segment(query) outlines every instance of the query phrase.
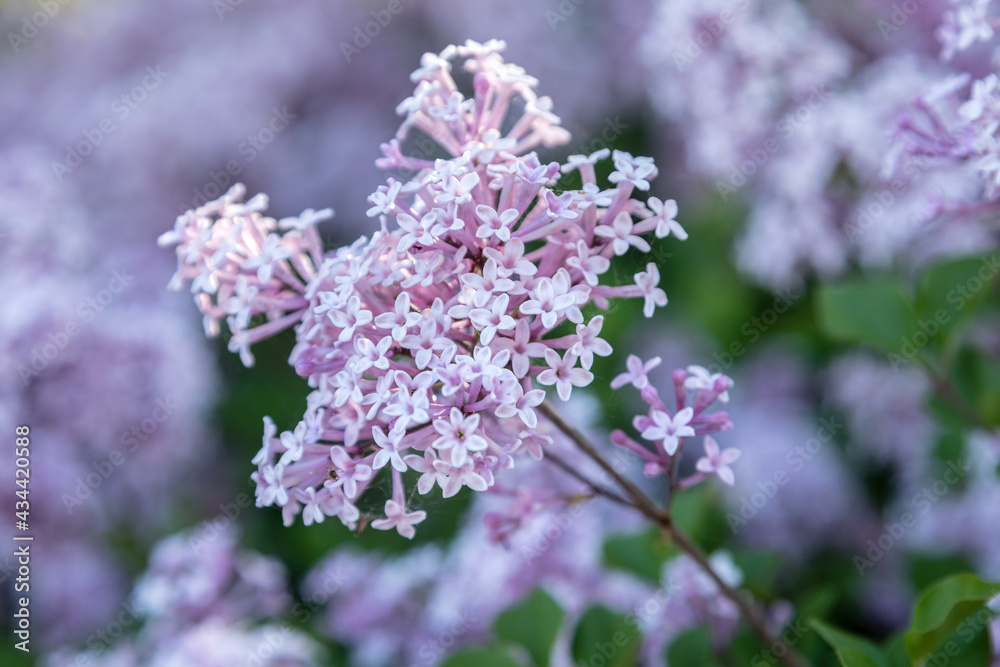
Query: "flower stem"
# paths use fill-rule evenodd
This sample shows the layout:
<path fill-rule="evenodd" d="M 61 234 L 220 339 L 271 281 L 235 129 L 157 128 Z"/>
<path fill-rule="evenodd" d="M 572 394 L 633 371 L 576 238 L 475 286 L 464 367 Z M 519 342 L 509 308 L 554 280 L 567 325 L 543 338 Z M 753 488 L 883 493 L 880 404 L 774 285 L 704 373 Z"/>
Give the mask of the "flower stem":
<path fill-rule="evenodd" d="M 657 507 L 641 489 L 615 469 L 602 455 L 596 446 L 588 440 L 586 436 L 564 419 L 547 399 L 538 408 L 548 419 L 606 472 L 624 491 L 631 501 L 629 505 L 645 516 L 658 526 L 665 537 L 669 538 L 679 549 L 690 556 L 709 576 L 725 596 L 732 600 L 754 633 L 769 647 L 783 641 L 768 629 L 762 611 L 745 596 L 730 586 L 716 573 L 704 552 L 694 540 L 676 526 L 669 511 Z M 790 667 L 808 667 L 808 663 L 786 644 L 786 652 L 778 658 Z M 607 495 L 606 490 L 594 484 L 581 475 L 574 475 L 600 495 Z"/>
<path fill-rule="evenodd" d="M 734 602 L 751 628 L 765 644 L 769 648 L 777 643 L 782 643 L 781 638 L 775 635 L 768 629 L 760 609 L 737 590 L 725 583 L 714 570 L 704 552 L 695 541 L 683 532 L 672 521 L 667 525 L 661 525 L 662 532 L 670 538 L 675 545 L 694 559 L 713 580 L 723 594 Z M 787 652 L 779 658 L 790 667 L 808 667 L 808 663 L 786 644 Z"/>
<path fill-rule="evenodd" d="M 598 449 L 577 429 L 568 423 L 558 412 L 547 399 L 538 408 L 555 426 L 565 434 L 607 473 L 626 493 L 630 497 L 635 508 L 648 517 L 656 521 L 669 516 L 653 504 L 645 494 L 632 482 L 619 473 L 600 453 Z"/>
<path fill-rule="evenodd" d="M 544 458 L 545 459 L 571 476 L 582 482 L 592 491 L 595 496 L 605 497 L 614 502 L 629 507 L 634 507 L 634 505 L 617 493 L 606 488 L 589 479 L 566 462 L 560 457 L 550 452 L 546 452 Z"/>

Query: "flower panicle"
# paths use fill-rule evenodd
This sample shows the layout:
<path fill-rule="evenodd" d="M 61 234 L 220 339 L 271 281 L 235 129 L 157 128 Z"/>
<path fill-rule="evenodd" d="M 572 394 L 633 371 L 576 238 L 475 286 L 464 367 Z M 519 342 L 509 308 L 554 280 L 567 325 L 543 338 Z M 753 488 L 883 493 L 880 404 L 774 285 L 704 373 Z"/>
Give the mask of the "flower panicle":
<path fill-rule="evenodd" d="M 322 246 L 315 224 L 333 216 L 333 210 L 306 210 L 300 216 L 278 220 L 262 215 L 268 204 L 268 197 L 260 193 L 244 203 L 245 191 L 243 184 L 236 184 L 220 198 L 178 216 L 174 229 L 161 235 L 158 241 L 160 246 L 176 246 L 178 268 L 170 283 L 171 288 L 177 290 L 188 284 L 203 315 L 206 335 L 214 337 L 220 333 L 220 322 L 225 320 L 231 334 L 229 350 L 239 353 L 244 364 L 249 367 L 255 362 L 249 345 L 299 323 L 309 303 L 305 290 L 316 274 L 316 266 L 323 257 Z M 265 315 L 267 322 L 251 328 L 251 320 L 258 315 Z"/>
<path fill-rule="evenodd" d="M 673 395 L 664 400 L 649 379 L 648 373 L 661 364 L 661 359 L 657 356 L 644 363 L 638 356 L 630 355 L 627 360 L 627 370 L 612 380 L 611 387 L 617 389 L 629 384 L 640 391 L 641 398 L 648 406 L 648 412 L 634 416 L 633 426 L 643 440 L 651 443 L 652 448 L 637 441 L 621 430 L 613 431 L 611 438 L 613 443 L 638 455 L 645 461 L 644 473 L 649 477 L 670 474 L 680 456 L 686 438 L 704 436 L 705 455 L 696 462 L 697 473 L 677 482 L 677 488 L 688 488 L 716 473 L 725 484 L 731 485 L 736 481 L 730 465 L 740 457 L 739 450 L 732 448 L 721 449 L 709 434 L 732 429 L 733 425 L 726 411 L 706 412 L 716 402 L 726 404 L 729 400 L 728 390 L 734 385 L 730 377 L 720 373 L 712 373 L 704 367 L 695 365 L 673 371 L 671 375 Z"/>
<path fill-rule="evenodd" d="M 299 223 L 278 237 L 257 198 L 241 205 L 242 189 L 184 216 L 163 242 L 177 244 L 181 281 L 205 266 L 220 297 L 196 289 L 206 319 L 227 317 L 231 327 L 262 311 L 272 320 L 246 332 L 239 347 L 292 322 L 297 338 L 290 362 L 312 389 L 302 423 L 282 434 L 267 420 L 262 447 L 255 458 L 258 506 L 281 506 L 286 524 L 301 514 L 306 525 L 333 515 L 352 528 L 363 524 L 358 499 L 381 478 L 391 477 L 385 515 L 370 522 L 374 529 L 394 529 L 409 538 L 426 513 L 408 510 L 403 473 L 418 472 L 416 491 L 424 495 L 437 485 L 448 498 L 464 487 L 486 492 L 522 451 L 537 459 L 543 455 L 535 434 L 545 387 L 553 387 L 562 401 L 592 382 L 594 357 L 611 355 L 612 347 L 600 337 L 605 315 L 584 316 L 588 306 L 605 311 L 613 298 L 641 298 L 647 318 L 668 302 L 654 261 L 634 276 L 634 284 L 614 285 L 607 280 L 612 258 L 634 250 L 651 253 L 648 236 L 686 238 L 673 200 L 636 199 L 636 191 L 647 192 L 658 171 L 652 159 L 617 151 L 572 156 L 567 164 L 544 163 L 529 149 L 544 141 L 558 120 L 543 113 L 544 98 L 533 98 L 534 80 L 498 57 L 502 43 L 468 44 L 425 57 L 413 78 L 425 93 L 420 103 L 404 103 L 407 127 L 452 133 L 440 140 L 453 158 L 408 163 L 418 171 L 406 182 L 391 178 L 369 197 L 369 216 L 379 220 L 378 232 L 322 256 L 312 224 Z M 449 62 L 456 55 L 468 57 L 465 68 L 474 74 L 475 100 L 454 98 Z M 257 290 L 246 310 L 226 308 L 241 279 Z M 615 166 L 607 185 L 599 186 L 593 164 L 610 156 Z M 581 173 L 582 188 L 563 191 L 556 186 L 561 173 Z M 514 94 L 528 101 L 519 117 L 512 119 Z M 220 238 L 236 237 L 235 244 L 219 255 Z M 502 123 L 513 128 L 503 137 L 492 133 Z"/>
<path fill-rule="evenodd" d="M 403 169 L 414 170 L 432 169 L 435 165 L 430 155 L 403 156 L 401 143 L 415 131 L 423 133 L 453 158 L 468 152 L 473 160 L 486 164 L 503 161 L 505 155 L 521 156 L 540 146 L 551 148 L 568 143 L 570 135 L 561 125 L 561 119 L 552 112 L 552 100 L 546 96 L 539 97 L 535 91 L 538 81 L 516 65 L 505 62 L 501 55 L 507 44 L 501 40 L 491 40 L 483 45 L 470 40 L 461 46 L 449 45 L 440 54 L 426 53 L 421 60 L 421 66 L 410 76 L 416 87 L 412 95 L 398 105 L 396 111 L 405 118 L 395 138 L 382 146 L 383 157 L 375 163 L 383 170 Z M 463 70 L 472 75 L 474 96 L 468 99 L 459 89 L 451 73 L 455 58 L 464 58 Z M 517 108 L 522 108 L 520 117 L 504 132 L 505 123 Z"/>

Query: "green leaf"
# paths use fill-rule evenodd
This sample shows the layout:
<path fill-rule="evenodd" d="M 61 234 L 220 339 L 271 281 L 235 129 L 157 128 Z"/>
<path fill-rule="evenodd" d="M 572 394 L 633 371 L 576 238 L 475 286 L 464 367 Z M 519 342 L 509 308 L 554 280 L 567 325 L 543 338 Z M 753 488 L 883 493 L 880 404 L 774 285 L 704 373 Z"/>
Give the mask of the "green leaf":
<path fill-rule="evenodd" d="M 560 607 L 550 596 L 540 589 L 537 589 L 520 603 L 505 610 L 496 620 L 493 627 L 494 632 L 499 638 L 525 647 L 538 667 L 547 667 L 552 646 L 562 622 L 564 614 Z"/>
<path fill-rule="evenodd" d="M 611 537 L 604 545 L 604 560 L 609 565 L 638 575 L 651 582 L 659 583 L 662 565 L 674 550 L 671 544 L 665 541 L 658 530 L 654 529 L 633 535 Z"/>
<path fill-rule="evenodd" d="M 956 387 L 963 396 L 968 398 L 973 408 L 989 422 L 995 424 L 1000 423 L 1000 368 L 991 355 L 971 348 L 963 348 L 956 356 L 954 367 Z"/>
<path fill-rule="evenodd" d="M 461 652 L 451 655 L 440 667 L 521 667 L 517 661 L 502 651 L 491 649 L 475 649 Z"/>
<path fill-rule="evenodd" d="M 916 319 L 894 280 L 874 278 L 821 286 L 817 293 L 817 317 L 820 330 L 828 337 L 845 342 L 857 342 L 877 345 L 893 353 L 899 353 L 905 341 L 909 341 L 916 330 Z"/>
<path fill-rule="evenodd" d="M 908 557 L 906 568 L 909 580 L 915 590 L 921 591 L 938 581 L 954 574 L 968 571 L 972 569 L 967 559 L 956 555 L 943 555 L 913 554 Z M 961 456 L 961 452 L 950 459 L 955 460 Z"/>
<path fill-rule="evenodd" d="M 711 636 L 707 627 L 701 627 L 684 633 L 677 637 L 670 646 L 667 652 L 667 664 L 672 665 L 697 665 L 701 667 L 713 667 L 719 664 L 715 659 L 711 649 Z"/>
<path fill-rule="evenodd" d="M 1000 591 L 1000 583 L 989 583 L 970 573 L 962 573 L 939 581 L 924 590 L 915 604 L 911 625 L 906 637 L 906 648 L 910 658 L 919 665 L 954 633 L 962 622 Z"/>
<path fill-rule="evenodd" d="M 828 625 L 818 620 L 814 619 L 809 623 L 817 632 L 834 650 L 843 667 L 889 667 L 888 659 L 876 645 L 865 639 Z"/>
<path fill-rule="evenodd" d="M 634 620 L 630 623 L 626 618 L 603 607 L 592 607 L 582 617 L 574 635 L 572 650 L 574 660 L 580 665 L 587 666 L 599 663 L 607 667 L 631 667 L 637 663 L 636 654 L 640 637 Z"/>
<path fill-rule="evenodd" d="M 911 663 L 905 648 L 905 634 L 898 634 L 886 641 L 883 648 L 888 661 L 889 667 L 911 667 Z"/>
<path fill-rule="evenodd" d="M 782 567 L 782 556 L 773 552 L 744 549 L 732 549 L 733 558 L 737 566 L 743 573 L 744 580 L 742 585 L 746 590 L 763 592 L 771 590 L 774 579 Z"/>
<path fill-rule="evenodd" d="M 920 317 L 926 324 L 926 331 L 930 334 L 938 327 L 938 332 L 931 335 L 944 339 L 951 330 L 975 313 L 978 305 L 990 291 L 978 275 L 984 264 L 983 259 L 976 257 L 948 261 L 937 264 L 928 269 L 920 278 L 917 304 Z"/>

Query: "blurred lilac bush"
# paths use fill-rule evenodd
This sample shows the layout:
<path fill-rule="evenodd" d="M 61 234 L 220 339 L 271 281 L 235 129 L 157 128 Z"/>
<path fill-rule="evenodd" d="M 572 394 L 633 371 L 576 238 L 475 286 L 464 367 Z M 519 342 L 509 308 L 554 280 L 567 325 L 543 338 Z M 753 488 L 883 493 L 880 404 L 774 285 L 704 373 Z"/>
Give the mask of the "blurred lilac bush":
<path fill-rule="evenodd" d="M 708 623 L 721 644 L 732 636 L 738 613 L 708 578 L 686 555 L 665 562 L 657 585 L 629 573 L 607 569 L 602 553 L 606 540 L 640 530 L 643 525 L 632 512 L 602 499 L 591 499 L 589 488 L 554 466 L 522 466 L 505 474 L 489 494 L 478 494 L 455 540 L 445 549 L 428 544 L 402 555 L 384 558 L 350 549 L 339 549 L 321 561 L 305 580 L 304 599 L 322 596 L 329 604 L 320 621 L 321 630 L 352 649 L 352 658 L 360 665 L 411 664 L 432 665 L 457 648 L 489 641 L 497 616 L 539 587 L 552 596 L 566 613 L 550 657 L 552 665 L 572 665 L 570 630 L 587 608 L 599 603 L 626 615 L 635 633 L 642 632 L 644 664 L 654 664 L 665 647 L 685 629 Z M 595 477 L 601 470 L 554 429 L 547 451 L 580 472 Z M 586 424 L 595 407 L 576 397 L 565 408 L 575 423 Z M 712 555 L 735 586 L 743 576 L 725 551 Z M 327 582 L 333 579 L 344 582 L 332 595 L 323 596 Z M 474 596 L 456 594 L 457 590 L 477 591 Z"/>
<path fill-rule="evenodd" d="M 113 535 L 126 530 L 148 544 L 172 518 L 168 499 L 177 498 L 177 482 L 194 477 L 194 462 L 213 458 L 212 441 L 203 425 L 204 410 L 216 383 L 206 348 L 173 304 L 140 268 L 153 259 L 144 245 L 97 243 L 88 220 L 64 189 L 55 187 L 42 167 L 31 163 L 34 154 L 25 149 L 6 157 L 0 167 L 0 198 L 9 223 L 18 220 L 0 245 L 0 280 L 19 287 L 0 307 L 5 325 L 0 334 L 4 363 L 0 424 L 11 433 L 17 424 L 27 423 L 42 446 L 35 450 L 31 525 L 48 545 L 36 564 L 39 631 L 46 646 L 83 640 L 96 621 L 115 615 L 128 577 L 126 565 L 110 548 Z M 5 581 L 17 568 L 12 555 L 2 560 Z M 13 460 L 5 457 L 0 463 L 6 477 L 13 478 Z M 12 508 L 14 486 L 3 491 Z"/>
<path fill-rule="evenodd" d="M 49 656 L 45 667 L 62 667 L 81 664 L 99 664 L 111 667 L 168 667 L 194 665 L 208 667 L 253 664 L 269 667 L 307 667 L 320 664 L 323 649 L 309 637 L 288 622 L 278 624 L 272 619 L 288 612 L 292 606 L 284 566 L 274 559 L 239 549 L 236 533 L 227 530 L 209 542 L 191 532 L 175 534 L 158 542 L 152 551 L 148 568 L 136 584 L 127 607 L 135 622 L 142 623 L 142 628 L 134 638 L 121 638 L 109 645 L 98 643 L 82 655 L 63 652 Z"/>
<path fill-rule="evenodd" d="M 748 209 L 746 225 L 736 250 L 740 268 L 768 288 L 782 288 L 812 275 L 830 277 L 844 273 L 853 261 L 874 269 L 899 262 L 918 265 L 945 255 L 958 255 L 995 246 L 995 235 L 978 211 L 962 203 L 993 199 L 991 185 L 971 172 L 987 169 L 984 147 L 976 158 L 956 145 L 954 137 L 941 137 L 932 152 L 918 147 L 937 140 L 918 125 L 931 112 L 930 101 L 949 94 L 952 115 L 966 96 L 968 77 L 988 67 L 987 54 L 961 61 L 937 57 L 940 48 L 929 36 L 948 4 L 940 2 L 907 3 L 907 10 L 872 2 L 852 2 L 839 11 L 817 3 L 696 2 L 663 0 L 640 47 L 655 109 L 681 137 L 687 163 L 723 201 L 744 201 Z M 958 29 L 955 20 L 988 3 L 970 2 L 950 11 L 938 35 L 943 40 L 942 57 L 985 34 L 983 21 Z M 948 119 L 935 121 L 939 132 L 963 131 L 966 141 L 976 141 Z M 976 89 L 988 96 L 988 80 Z"/>
<path fill-rule="evenodd" d="M 829 619 L 865 636 L 897 664 L 936 660 L 943 652 L 909 653 L 915 602 L 933 579 L 965 571 L 1000 580 L 997 522 L 1000 408 L 995 273 L 953 312 L 954 328 L 918 329 L 936 266 L 951 289 L 950 258 L 989 254 L 997 247 L 998 148 L 997 9 L 990 0 L 879 2 L 631 0 L 610 4 L 562 1 L 218 2 L 9 2 L 0 7 L 6 49 L 0 56 L 0 281 L 11 286 L 0 308 L 0 428 L 32 427 L 32 529 L 40 546 L 32 561 L 33 630 L 46 664 L 181 665 L 441 664 L 462 648 L 497 650 L 528 660 L 499 630 L 504 617 L 544 598 L 559 611 L 549 665 L 592 664 L 594 609 L 624 618 L 634 664 L 774 664 L 791 648 L 816 665 L 833 659 L 807 619 Z M 240 518 L 254 528 L 205 540 L 203 529 L 163 536 L 210 514 L 250 464 L 251 452 L 225 453 L 210 412 L 220 403 L 275 393 L 234 393 L 232 370 L 222 380 L 187 300 L 163 293 L 172 267 L 152 241 L 181 213 L 164 242 L 179 245 L 174 287 L 192 288 L 207 334 L 220 336 L 247 366 L 262 357 L 262 385 L 281 340 L 257 344 L 289 328 L 292 366 L 310 393 L 302 423 L 265 419 L 263 446 L 252 461 L 258 506 L 281 505 L 284 523 L 310 525 L 281 529 L 270 511 Z M 927 334 L 913 355 L 830 334 L 822 325 L 825 289 L 864 277 L 892 277 L 915 320 L 895 338 Z M 991 629 L 962 644 L 954 665 L 1000 664 L 1000 622 L 982 606 Z M 791 296 L 774 326 L 753 310 L 771 299 L 753 285 Z M 294 587 L 278 559 L 246 550 L 248 541 L 289 559 Z M 691 531 L 705 551 L 685 551 L 673 529 Z M 252 401 L 237 411 L 257 431 L 261 415 Z M 882 303 L 870 310 L 887 331 L 894 313 Z M 0 555 L 0 580 L 12 581 L 15 558 Z M 122 612 L 132 619 L 124 636 L 108 632 Z M 412 97 L 400 94 L 417 61 Z M 859 297 L 841 318 L 867 311 Z M 501 42 L 521 68 L 499 60 Z M 415 539 L 391 542 L 371 528 Z"/>

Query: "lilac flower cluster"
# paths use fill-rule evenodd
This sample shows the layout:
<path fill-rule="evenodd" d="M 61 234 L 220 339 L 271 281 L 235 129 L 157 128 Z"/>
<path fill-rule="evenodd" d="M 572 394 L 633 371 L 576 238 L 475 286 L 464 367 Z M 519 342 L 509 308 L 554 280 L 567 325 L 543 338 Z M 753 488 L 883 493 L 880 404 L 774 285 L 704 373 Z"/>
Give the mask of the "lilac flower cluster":
<path fill-rule="evenodd" d="M 793 0 L 782 0 L 762 4 L 729 0 L 655 2 L 655 13 L 641 47 L 641 55 L 652 77 L 650 94 L 658 112 L 684 126 L 689 167 L 702 174 L 726 174 L 770 136 L 777 138 L 774 125 L 789 111 L 843 77 L 850 67 L 849 51 L 814 20 L 802 6 Z"/>
<path fill-rule="evenodd" d="M 48 667 L 95 664 L 111 667 L 178 667 L 185 664 L 212 667 L 240 664 L 254 664 L 266 667 L 306 667 L 319 664 L 321 649 L 307 634 L 273 620 L 289 610 L 291 601 L 283 565 L 273 558 L 238 549 L 237 534 L 227 530 L 210 542 L 192 532 L 179 533 L 164 539 L 153 548 L 147 570 L 137 582 L 127 607 L 135 622 L 143 622 L 141 630 L 134 635 L 119 638 L 111 645 L 98 642 L 87 652 L 76 654 L 64 650 L 50 655 L 44 664 Z"/>
<path fill-rule="evenodd" d="M 945 12 L 940 26 L 936 32 L 936 36 L 941 44 L 941 59 L 951 61 L 957 53 L 968 49 L 978 42 L 989 42 L 994 36 L 996 28 L 1000 19 L 995 12 L 991 12 L 993 0 L 951 0 L 952 8 Z"/>
<path fill-rule="evenodd" d="M 625 507 L 599 499 L 588 501 L 589 490 L 576 478 L 551 465 L 517 466 L 486 494 L 477 494 L 454 541 L 445 550 L 436 545 L 421 546 L 397 557 L 340 549 L 331 553 L 307 575 L 302 595 L 307 599 L 325 600 L 328 604 L 319 616 L 319 632 L 349 647 L 352 665 L 414 664 L 430 667 L 441 663 L 448 651 L 491 642 L 491 628 L 498 615 L 539 587 L 553 597 L 566 614 L 550 657 L 550 664 L 571 665 L 572 629 L 588 606 L 600 604 L 625 614 L 642 637 L 642 664 L 660 664 L 665 647 L 681 633 L 697 624 L 708 624 L 716 638 L 725 641 L 735 628 L 733 606 L 689 557 L 683 556 L 665 562 L 658 585 L 605 567 L 604 546 L 608 539 L 640 529 L 641 519 Z M 578 472 L 595 478 L 601 470 L 564 436 L 552 430 L 547 448 Z M 589 432 L 594 406 L 575 397 L 566 406 L 567 417 Z M 743 575 L 726 554 L 719 552 L 710 559 L 727 582 L 738 586 Z M 496 532 L 500 516 L 508 519 L 502 537 Z M 615 451 L 609 444 L 601 449 L 612 461 Z M 329 596 L 330 581 L 344 582 Z M 455 593 L 463 590 L 476 590 L 475 597 Z"/>
<path fill-rule="evenodd" d="M 610 384 L 616 389 L 628 384 L 639 390 L 643 401 L 649 406 L 648 414 L 634 417 L 633 425 L 643 439 L 653 444 L 654 451 L 632 439 L 621 430 L 613 431 L 611 438 L 614 443 L 641 457 L 645 462 L 644 473 L 650 477 L 672 472 L 680 458 L 685 438 L 705 435 L 703 444 L 706 455 L 696 462 L 696 473 L 678 482 L 679 488 L 688 488 L 716 473 L 725 484 L 734 485 L 735 477 L 730 465 L 740 457 L 740 451 L 731 447 L 721 451 L 715 440 L 706 434 L 733 429 L 733 425 L 726 412 L 717 411 L 707 415 L 705 411 L 717 401 L 727 404 L 732 381 L 727 375 L 711 373 L 703 367 L 694 365 L 674 371 L 671 376 L 674 391 L 672 409 L 662 400 L 655 386 L 649 381 L 648 373 L 661 364 L 659 356 L 644 362 L 634 354 L 627 358 L 627 371 L 619 375 Z"/>
<path fill-rule="evenodd" d="M 1000 49 L 995 43 L 991 50 L 973 48 L 978 44 L 993 42 L 995 26 L 1000 25 L 1000 12 L 995 12 L 991 0 L 961 0 L 946 12 L 936 34 L 942 46 L 940 56 L 943 61 L 953 61 L 958 53 L 969 50 L 970 54 L 958 67 L 926 90 L 899 118 L 896 125 L 896 141 L 893 152 L 887 156 L 886 170 L 897 171 L 916 161 L 923 161 L 927 166 L 981 185 L 971 192 L 955 193 L 964 196 L 950 200 L 937 193 L 932 196 L 933 216 L 947 215 L 958 220 L 981 217 L 995 210 L 1000 197 L 1000 145 L 997 127 L 1000 123 L 1000 93 L 996 74 L 979 75 L 984 69 L 990 71 Z"/>
<path fill-rule="evenodd" d="M 895 263 L 918 265 L 937 257 L 973 252 L 996 244 L 992 231 L 981 215 L 994 199 L 993 186 L 979 185 L 997 177 L 990 156 L 990 78 L 982 79 L 969 105 L 963 86 L 992 69 L 985 58 L 962 59 L 964 70 L 940 61 L 931 54 L 931 27 L 942 3 L 916 3 L 905 13 L 894 4 L 891 23 L 879 3 L 852 3 L 850 11 L 814 3 L 777 2 L 764 4 L 684 1 L 660 3 L 641 48 L 655 109 L 675 128 L 693 169 L 727 202 L 735 197 L 748 204 L 747 225 L 736 247 L 740 269 L 770 289 L 797 284 L 807 275 L 834 276 L 846 271 L 854 260 L 875 269 Z M 938 33 L 951 51 L 986 39 L 992 19 L 980 0 L 953 3 L 948 24 Z"/>
<path fill-rule="evenodd" d="M 915 488 L 927 475 L 928 458 L 939 432 L 927 410 L 932 384 L 921 371 L 915 368 L 894 369 L 887 363 L 865 353 L 852 353 L 836 359 L 827 370 L 827 384 L 825 391 L 829 401 L 846 416 L 855 455 L 864 454 L 882 463 L 891 465 L 898 476 L 897 482 L 901 494 Z"/>
<path fill-rule="evenodd" d="M 193 461 L 211 461 L 217 452 L 205 426 L 205 404 L 217 386 L 205 342 L 185 321 L 184 311 L 167 299 L 158 284 L 169 275 L 169 265 L 158 279 L 149 280 L 139 266 L 156 276 L 157 255 L 145 245 L 130 244 L 119 235 L 102 235 L 94 219 L 77 204 L 79 192 L 51 180 L 41 152 L 23 146 L 0 157 L 0 197 L 4 207 L 0 223 L 0 282 L 18 287 L 0 304 L 2 365 L 0 377 L 0 428 L 11 433 L 18 424 L 29 424 L 33 439 L 46 445 L 33 449 L 30 505 L 32 534 L 47 545 L 33 561 L 33 637 L 41 648 L 83 641 L 96 627 L 117 615 L 128 584 L 128 562 L 110 546 L 127 534 L 138 545 L 149 545 L 173 514 L 170 498 L 201 502 L 200 475 Z M 0 557 L 0 582 L 16 577 L 18 561 L 11 553 Z M 0 475 L 14 479 L 14 459 L 0 457 Z M 14 510 L 15 487 L 9 484 L 2 492 L 4 506 Z M 15 530 L 8 522 L 4 536 Z"/>
<path fill-rule="evenodd" d="M 948 490 L 947 495 L 931 495 L 936 502 L 926 505 L 927 516 L 915 528 L 912 535 L 907 536 L 910 546 L 934 553 L 940 553 L 945 549 L 962 553 L 976 566 L 976 570 L 989 579 L 1000 577 L 1000 539 L 995 531 L 982 531 L 978 527 L 996 525 L 1000 511 L 1000 484 L 996 472 L 1000 464 L 1000 440 L 993 434 L 974 432 L 965 440 L 966 452 L 961 462 L 968 470 L 967 477 L 961 480 L 965 488 Z M 929 475 L 921 481 L 925 484 L 932 484 L 938 480 Z M 904 496 L 900 504 L 907 502 L 911 498 Z"/>
<path fill-rule="evenodd" d="M 686 236 L 674 219 L 677 209 L 673 201 L 633 199 L 636 190 L 647 191 L 658 170 L 650 159 L 615 151 L 610 190 L 598 186 L 593 164 L 609 152 L 571 156 L 567 164 L 541 163 L 532 148 L 561 144 L 568 139 L 548 99 L 534 94 L 535 80 L 500 57 L 503 42 L 470 43 L 424 55 L 412 77 L 417 89 L 396 110 L 406 118 L 396 138 L 382 147 L 381 168 L 415 170 L 407 183 L 391 179 L 371 195 L 369 215 L 379 217 L 382 230 L 322 258 L 313 225 L 331 212 L 311 212 L 278 222 L 261 215 L 267 200 L 259 195 L 242 204 L 242 188 L 178 218 L 175 229 L 161 237 L 161 245 L 177 245 L 178 267 L 174 287 L 190 281 L 210 335 L 224 316 L 232 333 L 229 346 L 251 365 L 250 344 L 295 323 L 297 342 L 290 361 L 313 388 L 303 422 L 279 437 L 268 422 L 262 450 L 255 456 L 258 505 L 281 505 L 286 524 L 301 513 L 307 525 L 333 515 L 351 527 L 361 518 L 355 502 L 385 467 L 392 471 L 392 495 L 373 527 L 411 536 L 426 513 L 407 509 L 401 473 L 411 469 L 421 473 L 417 491 L 424 494 L 437 484 L 448 498 L 464 486 L 482 492 L 494 484 L 494 474 L 513 465 L 512 455 L 530 446 L 545 392 L 532 385 L 555 386 L 561 400 L 592 381 L 592 358 L 612 353 L 600 336 L 604 316 L 583 317 L 585 305 L 606 309 L 611 298 L 643 298 L 646 317 L 667 302 L 654 262 L 635 275 L 634 285 L 614 286 L 600 283 L 613 257 L 634 249 L 651 251 L 644 234 Z M 415 130 L 432 137 L 452 158 L 432 160 L 404 155 L 403 142 Z M 456 55 L 473 78 L 474 98 L 463 96 L 450 73 Z M 578 170 L 583 187 L 568 191 L 554 189 L 558 175 Z M 569 330 L 562 336 L 550 336 L 561 325 Z M 258 314 L 267 322 L 248 328 Z"/>

